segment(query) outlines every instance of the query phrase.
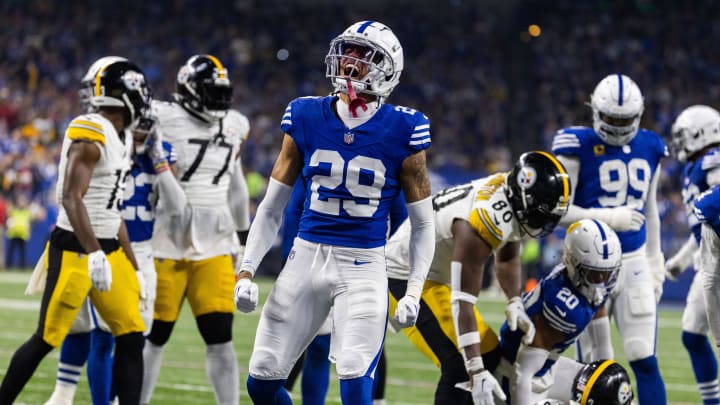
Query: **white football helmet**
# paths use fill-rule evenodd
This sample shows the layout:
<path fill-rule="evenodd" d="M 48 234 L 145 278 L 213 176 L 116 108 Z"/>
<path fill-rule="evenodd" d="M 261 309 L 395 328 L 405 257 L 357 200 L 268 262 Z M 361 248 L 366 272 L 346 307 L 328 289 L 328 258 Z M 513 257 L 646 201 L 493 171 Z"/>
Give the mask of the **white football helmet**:
<path fill-rule="evenodd" d="M 96 75 L 101 68 L 112 63 L 120 61 L 127 61 L 126 58 L 118 56 L 104 56 L 92 63 L 83 77 L 80 82 L 80 89 L 78 92 L 81 105 L 86 112 L 92 112 L 93 108 L 90 103 L 90 99 L 93 95 Z"/>
<path fill-rule="evenodd" d="M 329 50 L 325 59 L 326 67 L 326 77 L 330 78 L 336 91 L 348 93 L 347 79 L 351 80 L 353 88 L 359 93 L 364 93 L 377 96 L 380 101 L 388 97 L 398 83 L 403 69 L 403 48 L 395 35 L 388 27 L 381 23 L 373 21 L 362 21 L 352 25 L 340 35 L 331 41 Z M 368 72 L 362 77 L 352 77 L 353 69 L 348 67 L 346 72 L 341 67 L 341 60 L 353 60 L 355 64 L 365 64 L 368 68 Z M 346 54 L 351 50 L 360 51 L 357 58 Z"/>
<path fill-rule="evenodd" d="M 675 158 L 682 163 L 684 163 L 695 154 L 710 145 L 720 143 L 720 112 L 706 105 L 694 105 L 687 108 L 680 113 L 673 124 L 671 132 L 672 136 L 671 145 L 671 150 Z"/>
<path fill-rule="evenodd" d="M 611 145 L 620 146 L 627 144 L 634 138 L 639 129 L 640 121 L 644 108 L 644 101 L 641 91 L 635 82 L 627 76 L 619 74 L 613 74 L 607 76 L 598 83 L 591 96 L 590 105 L 593 111 L 593 128 L 603 141 Z"/>
<path fill-rule="evenodd" d="M 606 224 L 598 220 L 584 219 L 571 224 L 568 228 L 564 243 L 563 261 L 567 269 L 569 278 L 578 291 L 582 294 L 592 303 L 596 305 L 600 304 L 615 285 L 621 265 L 622 250 L 618 235 Z"/>

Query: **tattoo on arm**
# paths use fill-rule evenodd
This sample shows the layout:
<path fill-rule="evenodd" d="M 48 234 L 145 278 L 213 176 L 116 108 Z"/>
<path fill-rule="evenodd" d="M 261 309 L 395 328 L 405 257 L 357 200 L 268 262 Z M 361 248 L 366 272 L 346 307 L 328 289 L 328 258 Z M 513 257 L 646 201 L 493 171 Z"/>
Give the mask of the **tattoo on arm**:
<path fill-rule="evenodd" d="M 431 192 L 429 176 L 427 169 L 426 156 L 425 151 L 421 151 L 413 154 L 406 158 L 403 163 L 400 178 L 405 196 L 407 202 L 413 202 L 421 200 L 430 196 Z"/>

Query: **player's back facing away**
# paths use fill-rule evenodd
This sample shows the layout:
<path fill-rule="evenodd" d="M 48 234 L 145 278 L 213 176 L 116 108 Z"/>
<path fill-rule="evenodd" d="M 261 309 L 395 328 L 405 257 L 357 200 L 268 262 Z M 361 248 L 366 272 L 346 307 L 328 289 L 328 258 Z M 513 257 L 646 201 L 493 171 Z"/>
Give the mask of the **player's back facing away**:
<path fill-rule="evenodd" d="M 557 155 L 563 155 L 576 158 L 580 161 L 580 170 L 573 200 L 574 204 L 584 208 L 597 208 L 630 206 L 645 215 L 645 205 L 653 174 L 661 159 L 668 154 L 664 141 L 654 132 L 641 128 L 633 139 L 626 145 L 616 146 L 605 143 L 591 127 L 569 127 L 560 130 L 555 136 L 552 147 L 552 152 Z M 645 224 L 639 231 L 617 232 L 625 252 L 634 251 L 645 243 Z"/>
<path fill-rule="evenodd" d="M 286 109 L 281 125 L 282 130 L 291 136 L 303 156 L 304 166 L 302 173 L 306 188 L 306 198 L 298 235 L 307 241 L 344 246 L 367 248 L 382 246 L 386 241 L 388 215 L 393 202 L 400 191 L 399 175 L 405 158 L 430 146 L 429 120 L 422 113 L 408 108 L 382 104 L 372 118 L 363 124 L 350 129 L 337 117 L 333 109 L 337 96 L 323 97 L 307 97 L 293 100 Z"/>
<path fill-rule="evenodd" d="M 95 164 L 88 188 L 83 199 L 94 234 L 98 238 L 116 238 L 121 219 L 121 215 L 119 210 L 124 188 L 124 178 L 130 167 L 130 159 L 132 143 L 130 135 L 120 135 L 111 122 L 98 113 L 80 115 L 71 121 L 65 133 L 62 145 L 60 161 L 58 169 L 59 174 L 56 189 L 57 202 L 61 202 L 63 196 L 64 174 L 67 168 L 68 153 L 71 145 L 74 141 L 85 141 L 92 142 L 98 146 L 100 151 L 100 158 Z M 73 231 L 66 210 L 60 203 L 57 224 L 62 229 Z"/>

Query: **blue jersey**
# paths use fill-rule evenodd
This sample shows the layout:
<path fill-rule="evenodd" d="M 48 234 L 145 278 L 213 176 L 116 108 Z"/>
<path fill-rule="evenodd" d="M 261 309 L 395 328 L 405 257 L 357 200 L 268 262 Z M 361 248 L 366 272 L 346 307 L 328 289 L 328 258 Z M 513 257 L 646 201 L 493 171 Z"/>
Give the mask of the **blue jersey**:
<path fill-rule="evenodd" d="M 149 240 L 152 236 L 154 221 L 154 187 L 156 175 L 152 161 L 147 154 L 137 154 L 134 158 L 129 178 L 126 182 L 125 195 L 121 206 L 122 214 L 128 233 L 131 242 L 138 242 Z M 162 142 L 169 164 L 175 163 L 177 159 L 169 142 Z"/>
<path fill-rule="evenodd" d="M 700 195 L 695 201 L 694 204 L 695 214 L 701 223 L 706 223 L 711 226 L 716 233 L 720 236 L 720 185 L 716 185 Z"/>
<path fill-rule="evenodd" d="M 567 275 L 565 265 L 558 265 L 549 275 L 542 279 L 532 291 L 524 295 L 523 300 L 527 315 L 532 319 L 536 315 L 540 314 L 546 319 L 549 326 L 565 335 L 565 340 L 553 346 L 550 356 L 543 367 L 536 375 L 541 376 L 553 365 L 557 356 L 574 343 L 577 337 L 589 324 L 597 312 L 604 304 L 605 300 L 597 306 L 593 304 L 573 286 Z M 520 346 L 523 333 L 519 328 L 515 331 L 510 331 L 506 320 L 500 330 L 500 344 L 503 354 L 510 362 L 514 363 Z"/>
<path fill-rule="evenodd" d="M 411 154 L 429 148 L 431 141 L 429 120 L 424 114 L 410 108 L 382 104 L 370 120 L 350 130 L 337 116 L 333 110 L 336 96 L 322 97 L 306 97 L 293 100 L 286 109 L 280 128 L 292 137 L 304 159 L 304 165 L 301 175 L 306 190 L 298 236 L 308 241 L 349 247 L 368 248 L 383 246 L 387 240 L 388 218 L 393 202 L 400 192 L 399 176 L 403 161 Z"/>
<path fill-rule="evenodd" d="M 710 187 L 707 181 L 707 176 L 708 172 L 720 168 L 720 148 L 715 147 L 695 161 L 686 163 L 683 169 L 682 187 L 683 185 L 682 195 L 688 219 L 688 223 L 699 246 L 700 240 L 701 226 L 694 212 L 694 201 L 699 195 Z"/>
<path fill-rule="evenodd" d="M 560 130 L 555 136 L 552 147 L 552 152 L 557 155 L 564 155 L 577 158 L 581 163 L 574 198 L 574 204 L 583 208 L 609 208 L 623 206 L 629 206 L 644 214 L 644 209 L 653 174 L 663 156 L 668 156 L 667 146 L 658 134 L 641 128 L 637 135 L 625 146 L 615 146 L 607 144 L 590 127 L 568 127 Z M 644 224 L 638 231 L 617 232 L 624 252 L 634 251 L 643 245 L 646 239 L 646 228 Z"/>

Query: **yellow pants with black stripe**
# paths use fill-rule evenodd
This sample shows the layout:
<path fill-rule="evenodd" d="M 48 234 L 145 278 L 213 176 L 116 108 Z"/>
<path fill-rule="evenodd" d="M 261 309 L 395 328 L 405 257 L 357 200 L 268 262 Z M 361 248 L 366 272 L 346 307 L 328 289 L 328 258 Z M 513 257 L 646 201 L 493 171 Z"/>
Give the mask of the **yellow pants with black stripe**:
<path fill-rule="evenodd" d="M 212 313 L 229 313 L 234 314 L 235 309 L 233 294 L 235 280 L 232 260 L 230 255 L 223 255 L 201 260 L 177 260 L 158 258 L 154 259 L 157 273 L 157 294 L 153 319 L 166 322 L 175 322 L 178 318 L 183 301 L 186 297 L 191 307 L 194 317 Z"/>
<path fill-rule="evenodd" d="M 428 280 L 424 285 L 420 303 L 420 312 L 415 326 L 403 329 L 404 332 L 415 347 L 441 369 L 441 376 L 435 396 L 435 404 L 457 404 L 472 403 L 472 399 L 465 393 L 453 387 L 456 383 L 468 380 L 463 358 L 457 345 L 457 339 L 452 316 L 450 288 L 448 285 Z M 500 361 L 500 351 L 498 338 L 494 331 L 487 325 L 477 309 L 475 309 L 476 320 L 481 339 L 481 351 L 485 366 L 488 370 L 493 370 Z M 393 317 L 397 306 L 397 302 L 405 293 L 407 283 L 405 280 L 389 279 L 389 291 L 390 295 L 389 316 Z"/>
<path fill-rule="evenodd" d="M 93 288 L 89 276 L 87 255 L 77 251 L 79 246 L 74 244 L 74 234 L 60 229 L 58 233 L 54 231 L 46 252 L 48 273 L 46 286 L 43 296 L 37 333 L 45 342 L 54 347 L 58 347 L 63 341 L 86 298 L 89 296 L 98 313 L 107 323 L 113 335 L 118 336 L 135 332 L 143 332 L 144 327 L 139 308 L 140 289 L 134 269 L 124 252 L 115 241 L 100 241 L 112 270 L 112 283 L 109 291 L 101 292 Z"/>

